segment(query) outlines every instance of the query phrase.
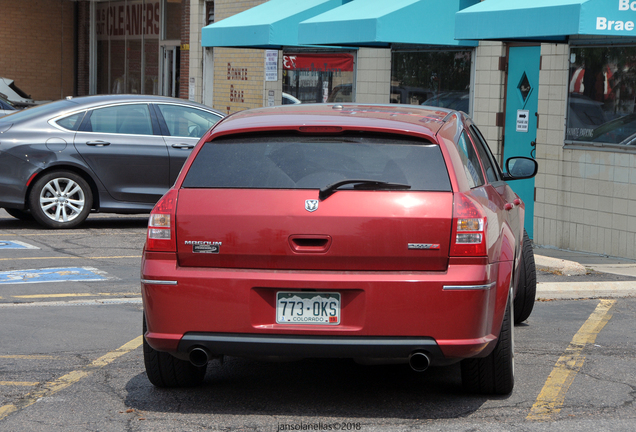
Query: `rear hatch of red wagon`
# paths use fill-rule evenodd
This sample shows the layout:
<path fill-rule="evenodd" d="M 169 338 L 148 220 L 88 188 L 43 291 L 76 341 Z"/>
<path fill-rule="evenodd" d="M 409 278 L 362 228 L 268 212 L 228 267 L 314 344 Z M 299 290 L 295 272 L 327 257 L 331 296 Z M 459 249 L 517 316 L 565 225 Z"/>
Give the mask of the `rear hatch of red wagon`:
<path fill-rule="evenodd" d="M 440 146 L 421 139 L 393 134 L 377 134 L 354 132 L 342 135 L 308 135 L 278 132 L 222 137 L 204 144 L 192 163 L 179 191 L 176 215 L 178 264 L 183 267 L 308 271 L 444 271 L 448 265 L 453 209 L 453 196 L 448 173 Z"/>

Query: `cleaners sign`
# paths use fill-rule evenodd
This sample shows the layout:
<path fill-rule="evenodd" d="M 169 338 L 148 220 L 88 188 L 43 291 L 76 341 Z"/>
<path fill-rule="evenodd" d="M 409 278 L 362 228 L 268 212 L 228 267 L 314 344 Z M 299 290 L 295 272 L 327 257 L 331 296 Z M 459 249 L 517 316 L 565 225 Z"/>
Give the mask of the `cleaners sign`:
<path fill-rule="evenodd" d="M 113 1 L 96 3 L 95 12 L 95 33 L 98 40 L 125 40 L 158 39 L 160 32 L 160 1 L 156 0 L 143 2 L 139 0 L 133 1 Z"/>
<path fill-rule="evenodd" d="M 616 35 L 619 36 L 636 36 L 636 0 L 592 0 L 584 3 L 581 7 L 580 34 Z"/>

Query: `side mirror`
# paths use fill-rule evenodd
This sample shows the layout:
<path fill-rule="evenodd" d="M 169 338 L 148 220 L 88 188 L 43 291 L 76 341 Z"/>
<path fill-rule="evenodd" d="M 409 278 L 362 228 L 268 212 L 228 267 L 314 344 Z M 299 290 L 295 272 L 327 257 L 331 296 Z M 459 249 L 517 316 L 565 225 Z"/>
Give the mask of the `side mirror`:
<path fill-rule="evenodd" d="M 512 180 L 533 178 L 537 174 L 538 168 L 538 164 L 535 159 L 524 157 L 512 157 L 507 160 L 505 166 L 507 171 L 504 175 L 504 180 Z"/>

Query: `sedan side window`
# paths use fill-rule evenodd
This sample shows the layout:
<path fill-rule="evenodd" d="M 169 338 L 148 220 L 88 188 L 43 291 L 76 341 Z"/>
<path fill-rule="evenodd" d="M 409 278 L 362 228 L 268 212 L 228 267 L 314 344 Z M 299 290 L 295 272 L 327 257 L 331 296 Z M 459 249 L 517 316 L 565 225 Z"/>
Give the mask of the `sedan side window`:
<path fill-rule="evenodd" d="M 162 104 L 156 104 L 167 125 L 170 136 L 174 136 L 199 138 L 213 126 L 217 122 L 222 118 L 214 113 L 191 107 L 178 105 Z"/>
<path fill-rule="evenodd" d="M 469 185 L 472 188 L 483 185 L 485 183 L 479 160 L 471 142 L 466 133 L 466 131 L 463 131 L 458 140 L 458 146 L 459 153 Z"/>
<path fill-rule="evenodd" d="M 63 118 L 56 121 L 57 124 L 62 127 L 71 131 L 76 131 L 78 130 L 85 113 L 85 111 L 80 112 Z"/>
<path fill-rule="evenodd" d="M 112 133 L 146 135 L 152 135 L 153 133 L 149 109 L 147 104 L 127 104 L 97 109 L 93 110 L 88 122 L 82 129 L 89 132 Z"/>

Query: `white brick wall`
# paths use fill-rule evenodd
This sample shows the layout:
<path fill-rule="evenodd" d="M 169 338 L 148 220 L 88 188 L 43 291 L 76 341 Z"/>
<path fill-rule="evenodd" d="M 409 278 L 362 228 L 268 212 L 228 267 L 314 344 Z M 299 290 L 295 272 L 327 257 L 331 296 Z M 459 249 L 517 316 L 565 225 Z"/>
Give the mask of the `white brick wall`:
<path fill-rule="evenodd" d="M 360 48 L 357 53 L 356 76 L 356 96 L 355 101 L 359 103 L 389 103 L 390 93 L 391 71 L 391 49 L 380 49 Z"/>
<path fill-rule="evenodd" d="M 534 243 L 561 248 L 636 259 L 636 155 L 627 153 L 579 149 L 564 147 L 566 106 L 569 60 L 569 46 L 564 44 L 543 44 L 541 49 L 542 67 L 540 74 L 539 103 L 539 128 L 537 132 L 537 159 L 540 168 L 536 180 L 537 198 L 535 204 L 534 231 Z"/>
<path fill-rule="evenodd" d="M 475 73 L 473 90 L 474 98 L 472 112 L 472 117 L 487 141 L 491 149 L 499 161 L 501 154 L 502 128 L 495 125 L 497 112 L 503 112 L 504 96 L 504 84 L 505 76 L 504 72 L 498 70 L 499 58 L 505 55 L 505 46 L 499 42 L 481 42 L 473 54 L 473 61 L 475 65 Z"/>
<path fill-rule="evenodd" d="M 201 46 L 201 31 L 205 24 L 206 17 L 205 14 L 205 0 L 190 0 L 190 34 L 189 51 L 190 55 L 189 60 L 189 77 L 195 79 L 195 88 L 194 101 L 198 102 L 202 102 L 203 68 L 203 49 Z"/>

